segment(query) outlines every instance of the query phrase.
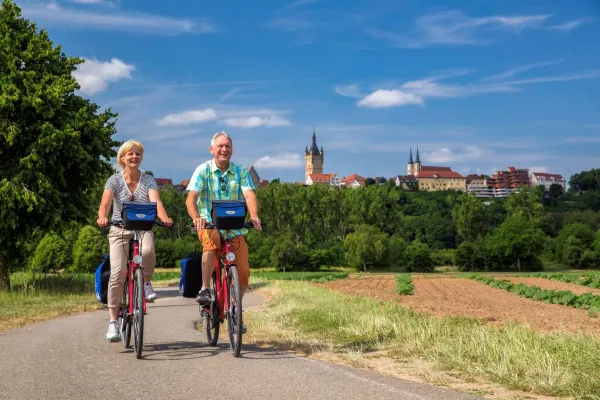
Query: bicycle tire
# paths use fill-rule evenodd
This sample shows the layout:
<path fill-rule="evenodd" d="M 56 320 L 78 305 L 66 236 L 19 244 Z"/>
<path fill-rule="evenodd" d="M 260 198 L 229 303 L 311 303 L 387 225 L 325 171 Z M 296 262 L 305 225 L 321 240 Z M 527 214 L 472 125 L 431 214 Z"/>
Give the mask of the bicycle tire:
<path fill-rule="evenodd" d="M 134 275 L 134 303 L 132 319 L 133 319 L 134 341 L 134 348 L 137 360 L 141 358 L 143 347 L 144 321 L 144 316 L 143 303 L 144 305 L 143 273 L 141 268 L 136 268 Z"/>
<path fill-rule="evenodd" d="M 236 265 L 231 265 L 227 277 L 229 304 L 229 308 L 227 313 L 228 325 L 228 331 L 231 350 L 235 357 L 239 357 L 241 351 L 242 339 L 241 325 L 242 323 L 242 304 L 240 287 L 239 276 Z"/>
<path fill-rule="evenodd" d="M 216 285 L 216 275 L 214 272 L 211 279 L 211 284 L 215 297 L 210 305 L 210 312 L 204 315 L 205 332 L 207 337 L 208 344 L 211 346 L 215 346 L 218 341 L 219 332 L 220 328 L 219 309 L 218 302 L 216 296 L 217 292 Z M 214 333 L 211 332 L 214 330 Z"/>
<path fill-rule="evenodd" d="M 126 349 L 130 348 L 131 331 L 132 323 L 131 317 L 128 313 L 129 299 L 128 288 L 129 290 L 129 281 L 128 277 L 125 281 L 123 297 L 122 305 L 121 310 L 121 315 L 119 318 L 119 325 L 120 337 L 121 341 Z"/>

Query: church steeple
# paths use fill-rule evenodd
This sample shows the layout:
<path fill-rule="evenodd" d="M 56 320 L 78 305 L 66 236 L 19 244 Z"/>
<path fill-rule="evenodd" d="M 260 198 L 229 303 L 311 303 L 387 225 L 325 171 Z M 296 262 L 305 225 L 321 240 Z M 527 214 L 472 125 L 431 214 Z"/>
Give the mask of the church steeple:
<path fill-rule="evenodd" d="M 416 162 L 416 163 L 420 164 L 421 163 L 420 160 L 418 146 L 417 147 Z"/>
<path fill-rule="evenodd" d="M 414 163 L 413 160 L 412 152 L 412 148 L 410 148 L 410 154 L 408 164 L 412 164 Z"/>
<path fill-rule="evenodd" d="M 314 125 L 313 127 L 312 144 L 310 148 L 310 153 L 314 155 L 320 155 L 319 149 L 316 142 L 316 135 Z"/>

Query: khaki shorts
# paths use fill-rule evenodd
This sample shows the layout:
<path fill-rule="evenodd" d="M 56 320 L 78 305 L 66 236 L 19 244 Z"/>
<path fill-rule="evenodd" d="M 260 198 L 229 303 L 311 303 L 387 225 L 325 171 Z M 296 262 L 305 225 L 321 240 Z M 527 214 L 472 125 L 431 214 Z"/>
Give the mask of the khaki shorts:
<path fill-rule="evenodd" d="M 235 260 L 234 262 L 237 266 L 240 283 L 240 289 L 246 289 L 249 284 L 249 275 L 250 277 L 248 254 L 248 247 L 246 237 L 242 235 L 230 239 L 230 246 L 231 250 L 235 255 Z M 203 247 L 203 251 L 206 252 L 216 250 L 219 257 L 224 250 L 224 242 L 218 230 L 214 229 L 204 229 L 198 233 L 198 235 Z"/>

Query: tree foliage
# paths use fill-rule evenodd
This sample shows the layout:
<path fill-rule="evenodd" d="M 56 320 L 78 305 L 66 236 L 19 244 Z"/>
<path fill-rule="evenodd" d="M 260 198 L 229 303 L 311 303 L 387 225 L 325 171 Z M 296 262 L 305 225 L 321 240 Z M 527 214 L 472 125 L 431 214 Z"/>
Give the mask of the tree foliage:
<path fill-rule="evenodd" d="M 119 144 L 112 139 L 115 132 L 113 114 L 110 109 L 100 112 L 99 106 L 75 93 L 80 88 L 72 73 L 85 60 L 66 56 L 59 46 L 54 46 L 45 30 L 38 31 L 36 25 L 21 17 L 19 8 L 11 0 L 4 0 L 0 12 L 0 200 L 0 288 L 10 287 L 9 264 L 17 246 L 35 230 L 56 227 L 64 221 L 87 219 L 98 199 L 92 197 L 96 185 L 111 173 L 112 168 L 108 160 L 116 154 L 113 147 Z"/>

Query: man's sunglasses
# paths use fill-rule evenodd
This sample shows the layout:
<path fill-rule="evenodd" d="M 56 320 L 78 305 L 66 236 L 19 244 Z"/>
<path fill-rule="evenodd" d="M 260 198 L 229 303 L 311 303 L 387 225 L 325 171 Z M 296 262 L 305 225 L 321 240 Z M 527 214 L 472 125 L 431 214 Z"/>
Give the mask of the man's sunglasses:
<path fill-rule="evenodd" d="M 224 193 L 226 190 L 225 178 L 224 177 L 220 177 L 219 180 L 221 183 L 221 189 Z"/>

